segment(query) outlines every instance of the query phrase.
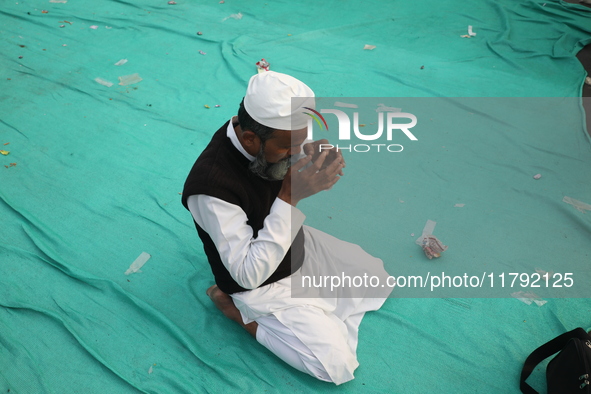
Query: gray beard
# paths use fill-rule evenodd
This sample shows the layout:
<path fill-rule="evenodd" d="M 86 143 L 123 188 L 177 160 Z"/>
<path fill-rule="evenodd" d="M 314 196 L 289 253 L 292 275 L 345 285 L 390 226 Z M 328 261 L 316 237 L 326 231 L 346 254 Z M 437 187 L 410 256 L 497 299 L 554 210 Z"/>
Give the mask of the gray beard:
<path fill-rule="evenodd" d="M 268 163 L 265 158 L 264 149 L 264 143 L 263 143 L 254 161 L 250 162 L 249 168 L 254 174 L 266 180 L 275 181 L 284 179 L 291 165 L 290 157 L 283 159 L 276 163 Z"/>

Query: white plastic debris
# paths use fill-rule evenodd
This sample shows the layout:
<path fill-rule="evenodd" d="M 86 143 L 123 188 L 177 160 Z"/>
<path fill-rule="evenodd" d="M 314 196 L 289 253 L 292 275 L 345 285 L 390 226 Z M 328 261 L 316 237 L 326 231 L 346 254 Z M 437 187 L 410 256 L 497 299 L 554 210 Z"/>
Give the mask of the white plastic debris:
<path fill-rule="evenodd" d="M 129 275 L 134 273 L 141 272 L 141 269 L 146 262 L 151 258 L 151 255 L 145 252 L 142 252 L 130 266 L 128 269 L 125 273 L 125 275 Z"/>
<path fill-rule="evenodd" d="M 472 37 L 477 35 L 473 32 L 473 28 L 472 25 L 469 25 L 468 28 L 468 35 Z"/>
<path fill-rule="evenodd" d="M 137 72 L 133 74 L 129 75 L 121 76 L 118 77 L 119 81 L 119 85 L 124 86 L 137 83 L 141 81 L 142 81 L 142 79 Z"/>
<path fill-rule="evenodd" d="M 537 174 L 532 177 L 537 180 L 541 178 L 542 176 L 541 174 Z"/>
<path fill-rule="evenodd" d="M 511 293 L 511 296 L 523 302 L 528 305 L 530 305 L 534 303 L 539 306 L 542 306 L 547 303 L 547 301 L 540 298 L 535 294 L 530 292 L 527 293 L 522 291 L 517 292 Z"/>
<path fill-rule="evenodd" d="M 553 276 L 554 272 L 548 272 L 538 268 L 536 268 L 536 272 L 540 275 L 543 281 L 549 281 Z"/>
<path fill-rule="evenodd" d="M 234 19 L 238 20 L 242 19 L 243 15 L 240 12 L 236 14 L 232 14 L 222 20 L 222 22 L 227 20 L 228 19 Z"/>
<path fill-rule="evenodd" d="M 440 257 L 441 253 L 448 249 L 447 246 L 442 244 L 433 234 L 436 222 L 431 220 L 427 220 L 423 230 L 422 235 L 414 242 L 418 245 L 421 246 L 426 255 L 429 259 L 436 258 Z"/>
<path fill-rule="evenodd" d="M 118 66 L 119 66 L 123 65 L 129 61 L 126 59 L 122 59 L 120 60 L 113 65 Z"/>
<path fill-rule="evenodd" d="M 98 26 L 96 25 L 92 25 L 91 24 L 90 29 L 94 29 L 94 30 L 98 29 Z"/>
<path fill-rule="evenodd" d="M 390 112 L 399 113 L 401 112 L 401 108 L 397 108 L 386 106 L 383 104 L 378 104 L 378 107 L 376 108 L 376 112 Z"/>
<path fill-rule="evenodd" d="M 356 104 L 351 104 L 337 101 L 337 102 L 334 103 L 335 108 L 336 107 L 351 108 L 358 108 L 358 105 Z"/>
<path fill-rule="evenodd" d="M 53 3 L 67 3 L 67 0 L 51 0 L 48 2 Z"/>
<path fill-rule="evenodd" d="M 148 369 L 148 374 L 152 374 L 153 372 L 153 366 L 150 366 L 149 371 Z"/>
<path fill-rule="evenodd" d="M 574 206 L 577 210 L 583 213 L 587 213 L 584 211 L 588 210 L 591 210 L 591 205 L 572 198 L 567 196 L 565 196 L 562 201 L 569 204 Z"/>
<path fill-rule="evenodd" d="M 366 50 L 372 50 L 376 48 L 376 46 L 374 45 L 370 45 L 366 44 L 363 49 Z"/>
<path fill-rule="evenodd" d="M 113 83 L 109 81 L 105 80 L 101 78 L 98 77 L 94 79 L 96 82 L 107 87 L 109 87 L 113 86 Z"/>
<path fill-rule="evenodd" d="M 455 204 L 454 207 L 456 207 L 461 208 L 465 206 L 465 204 L 463 203 L 458 203 L 460 204 Z"/>
<path fill-rule="evenodd" d="M 586 77 L 585 80 L 585 84 L 590 85 L 591 85 L 591 77 Z"/>

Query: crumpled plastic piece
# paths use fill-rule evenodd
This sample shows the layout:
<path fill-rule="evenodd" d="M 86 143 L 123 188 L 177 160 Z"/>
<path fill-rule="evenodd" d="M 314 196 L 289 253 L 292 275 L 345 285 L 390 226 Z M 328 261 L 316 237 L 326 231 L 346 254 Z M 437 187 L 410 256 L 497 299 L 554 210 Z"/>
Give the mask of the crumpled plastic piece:
<path fill-rule="evenodd" d="M 334 103 L 334 106 L 338 107 L 349 108 L 358 108 L 358 105 L 356 104 L 351 104 L 349 103 L 339 102 L 338 101 Z"/>
<path fill-rule="evenodd" d="M 124 86 L 137 83 L 143 80 L 139 75 L 138 73 L 134 73 L 134 74 L 123 76 L 118 76 L 119 82 L 120 80 L 119 85 Z"/>
<path fill-rule="evenodd" d="M 94 79 L 96 80 L 95 81 L 100 84 L 107 87 L 110 87 L 114 84 L 111 82 L 98 77 Z"/>
<path fill-rule="evenodd" d="M 376 108 L 376 112 L 392 112 L 397 113 L 401 112 L 401 108 L 398 108 L 386 106 L 383 104 L 378 104 L 378 107 Z"/>
<path fill-rule="evenodd" d="M 537 174 L 532 177 L 536 180 L 537 180 L 541 178 L 542 176 L 541 174 Z"/>
<path fill-rule="evenodd" d="M 535 294 L 531 292 L 525 293 L 527 292 L 520 291 L 518 292 L 511 293 L 511 296 L 523 302 L 528 305 L 530 305 L 534 303 L 539 306 L 542 306 L 547 303 L 547 301 L 542 299 Z"/>
<path fill-rule="evenodd" d="M 207 55 L 205 54 L 207 53 L 201 50 L 199 50 L 199 54 L 203 55 Z"/>
<path fill-rule="evenodd" d="M 236 14 L 231 14 L 231 15 L 223 19 L 222 22 L 226 20 L 231 18 L 234 19 L 238 20 L 242 19 L 243 15 L 240 12 Z"/>
<path fill-rule="evenodd" d="M 5 156 L 6 156 L 11 152 L 4 150 L 0 150 L 0 154 L 4 155 Z"/>
<path fill-rule="evenodd" d="M 263 58 L 258 62 L 256 64 L 257 68 L 259 73 L 266 71 L 269 71 L 270 64 Z"/>
<path fill-rule="evenodd" d="M 572 198 L 567 196 L 565 196 L 562 201 L 569 204 L 574 206 L 577 210 L 583 213 L 587 213 L 584 211 L 588 210 L 591 210 L 591 205 Z"/>
<path fill-rule="evenodd" d="M 151 258 L 151 255 L 145 252 L 142 252 L 130 266 L 126 272 L 125 271 L 125 275 L 129 275 L 133 273 L 141 272 L 141 269 L 146 262 Z"/>
<path fill-rule="evenodd" d="M 454 207 L 456 207 L 461 208 L 465 206 L 465 204 L 463 203 L 457 203 L 459 204 L 455 204 Z"/>
<path fill-rule="evenodd" d="M 126 59 L 122 59 L 120 60 L 113 65 L 118 66 L 119 66 L 123 65 L 129 61 Z"/>
<path fill-rule="evenodd" d="M 544 281 L 549 281 L 553 276 L 554 272 L 548 272 L 538 268 L 536 268 L 536 271 L 541 277 Z"/>
<path fill-rule="evenodd" d="M 585 80 L 585 84 L 590 85 L 591 85 L 591 77 L 586 77 Z"/>
<path fill-rule="evenodd" d="M 440 241 L 432 234 L 437 223 L 428 219 L 421 235 L 415 242 L 415 243 L 421 246 L 425 254 L 429 259 L 436 258 L 440 257 L 442 252 L 443 252 L 449 248 Z"/>
<path fill-rule="evenodd" d="M 364 48 L 362 49 L 367 50 L 372 50 L 376 48 L 376 46 L 372 45 L 365 44 Z"/>

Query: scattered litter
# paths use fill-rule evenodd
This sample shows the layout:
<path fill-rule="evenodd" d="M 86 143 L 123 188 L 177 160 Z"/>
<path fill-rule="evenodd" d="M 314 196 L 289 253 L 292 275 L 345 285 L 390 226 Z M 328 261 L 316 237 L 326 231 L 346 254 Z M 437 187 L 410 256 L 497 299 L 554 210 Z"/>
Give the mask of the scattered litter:
<path fill-rule="evenodd" d="M 454 207 L 456 207 L 461 208 L 465 206 L 465 204 L 463 203 L 458 203 L 460 204 L 455 204 Z"/>
<path fill-rule="evenodd" d="M 118 76 L 119 82 L 120 80 L 119 85 L 124 86 L 137 83 L 143 80 L 139 75 L 138 73 L 134 73 L 134 74 L 123 76 Z"/>
<path fill-rule="evenodd" d="M 335 107 L 352 108 L 358 108 L 358 105 L 356 104 L 352 104 L 341 102 L 335 102 L 334 105 Z"/>
<path fill-rule="evenodd" d="M 200 30 L 199 32 L 198 30 L 197 35 L 202 35 L 203 34 Z"/>
<path fill-rule="evenodd" d="M 51 0 L 48 2 L 53 3 L 63 3 L 63 4 L 67 3 L 68 0 Z"/>
<path fill-rule="evenodd" d="M 171 5 L 176 5 L 177 3 L 176 2 L 171 0 L 172 1 L 168 1 L 168 4 Z"/>
<path fill-rule="evenodd" d="M 197 51 L 199 52 L 199 54 L 203 55 L 207 55 L 205 54 L 207 53 L 201 50 Z"/>
<path fill-rule="evenodd" d="M 411 233 L 411 237 L 414 237 L 416 235 L 413 233 Z"/>
<path fill-rule="evenodd" d="M 13 167 L 17 165 L 17 163 L 9 163 L 11 164 L 7 166 L 6 164 L 5 167 L 8 168 Z"/>
<path fill-rule="evenodd" d="M 105 26 L 106 29 L 111 29 L 113 28 L 109 26 Z"/>
<path fill-rule="evenodd" d="M 42 10 L 43 15 L 44 14 L 46 14 L 50 11 L 44 10 Z"/>
<path fill-rule="evenodd" d="M 220 0 L 219 3 L 219 4 L 223 4 L 226 2 L 224 0 Z"/>
<path fill-rule="evenodd" d="M 150 366 L 148 372 L 148 374 L 152 374 L 153 372 L 153 366 Z M 169 3 L 170 5 L 170 2 Z"/>
<path fill-rule="evenodd" d="M 208 105 L 204 105 L 205 108 L 210 109 L 210 106 Z"/>
<path fill-rule="evenodd" d="M 376 46 L 372 45 L 370 45 L 366 44 L 363 49 L 366 50 L 372 50 L 376 48 Z"/>
<path fill-rule="evenodd" d="M 1 154 L 5 156 L 9 155 L 10 152 L 5 150 L 0 150 L 0 154 Z"/>
<path fill-rule="evenodd" d="M 534 303 L 539 306 L 542 306 L 547 303 L 547 301 L 540 298 L 535 294 L 530 292 L 526 293 L 522 291 L 517 292 L 511 293 L 511 296 L 523 302 L 528 305 L 530 305 Z"/>
<path fill-rule="evenodd" d="M 91 24 L 90 29 L 94 29 L 94 30 L 98 29 L 98 26 L 96 25 L 92 25 Z"/>
<path fill-rule="evenodd" d="M 64 28 L 66 26 L 64 25 L 60 25 L 60 28 Z"/>
<path fill-rule="evenodd" d="M 67 23 L 71 25 L 72 25 L 72 22 L 65 20 L 63 21 L 59 21 L 59 23 Z"/>
<path fill-rule="evenodd" d="M 6 143 L 2 144 L 5 146 L 10 144 L 10 142 L 8 142 Z"/>
<path fill-rule="evenodd" d="M 23 56 L 20 56 L 17 58 L 22 59 L 23 59 Z"/>
<path fill-rule="evenodd" d="M 472 29 L 474 28 L 470 25 L 468 27 L 468 35 L 471 36 L 476 36 L 476 32 L 475 34 Z"/>
<path fill-rule="evenodd" d="M 449 248 L 445 245 L 444 245 L 432 234 L 436 225 L 436 221 L 427 220 L 426 224 L 424 227 L 422 235 L 414 242 L 422 247 L 425 254 L 429 259 L 436 258 L 440 257 L 441 253 L 447 250 Z"/>
<path fill-rule="evenodd" d="M 113 65 L 118 66 L 119 66 L 123 65 L 129 61 L 126 59 L 122 59 L 120 60 Z"/>
<path fill-rule="evenodd" d="M 61 45 L 64 47 L 65 47 L 68 45 L 66 44 Z"/>
<path fill-rule="evenodd" d="M 569 204 L 573 205 L 575 208 L 581 212 L 586 213 L 585 210 L 591 210 L 591 205 L 588 204 L 577 200 L 567 196 L 565 196 L 562 201 Z"/>
<path fill-rule="evenodd" d="M 142 252 L 130 266 L 126 272 L 125 271 L 125 275 L 128 275 L 134 273 L 141 272 L 141 269 L 146 262 L 151 258 L 151 255 L 145 252 Z"/>
<path fill-rule="evenodd" d="M 585 84 L 590 85 L 591 85 L 591 77 L 586 77 L 585 80 Z"/>
<path fill-rule="evenodd" d="M 399 202 L 401 203 L 404 203 L 405 201 L 399 198 Z"/>
<path fill-rule="evenodd" d="M 222 22 L 226 20 L 231 18 L 234 19 L 238 20 L 242 19 L 243 16 L 242 13 L 237 13 L 239 14 L 232 14 L 229 16 L 223 19 Z"/>
<path fill-rule="evenodd" d="M 401 112 L 401 108 L 397 108 L 385 106 L 384 104 L 378 104 L 378 107 L 376 108 L 376 112 L 392 112 L 399 113 Z"/>
<path fill-rule="evenodd" d="M 266 71 L 269 71 L 270 63 L 263 58 L 258 62 L 256 64 L 258 72 L 259 73 Z"/>
<path fill-rule="evenodd" d="M 424 64 L 423 66 L 420 67 L 421 70 L 425 68 Z"/>
<path fill-rule="evenodd" d="M 216 107 L 217 108 L 221 107 L 222 106 L 218 104 L 214 106 Z"/>
<path fill-rule="evenodd" d="M 111 82 L 98 77 L 94 79 L 96 82 L 107 87 L 110 87 L 114 84 Z"/>
<path fill-rule="evenodd" d="M 471 36 L 469 35 L 462 35 L 459 37 L 466 38 L 471 38 Z"/>
<path fill-rule="evenodd" d="M 541 174 L 537 174 L 532 177 L 537 180 L 541 178 L 542 176 Z"/>

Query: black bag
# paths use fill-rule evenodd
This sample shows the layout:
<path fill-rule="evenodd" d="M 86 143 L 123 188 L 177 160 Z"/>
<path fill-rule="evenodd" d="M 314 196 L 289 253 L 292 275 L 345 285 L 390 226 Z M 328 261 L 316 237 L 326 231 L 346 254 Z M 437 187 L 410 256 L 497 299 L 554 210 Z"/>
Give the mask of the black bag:
<path fill-rule="evenodd" d="M 591 336 L 580 327 L 557 337 L 536 349 L 525 361 L 520 380 L 520 388 L 523 394 L 539 394 L 532 387 L 525 382 L 527 378 L 541 361 L 554 354 L 560 352 L 556 357 L 549 362 L 546 371 L 547 390 L 548 394 L 591 394 Z"/>

